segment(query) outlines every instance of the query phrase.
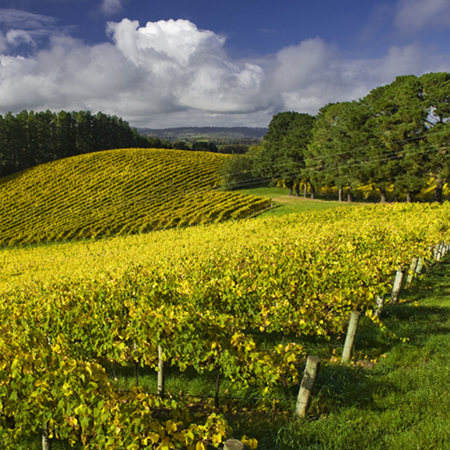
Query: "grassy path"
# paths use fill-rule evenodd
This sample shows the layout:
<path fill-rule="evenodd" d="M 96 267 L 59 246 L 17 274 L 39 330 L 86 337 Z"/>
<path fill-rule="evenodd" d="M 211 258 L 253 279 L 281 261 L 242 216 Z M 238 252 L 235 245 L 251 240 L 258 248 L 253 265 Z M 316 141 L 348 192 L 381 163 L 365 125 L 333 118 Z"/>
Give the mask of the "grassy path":
<path fill-rule="evenodd" d="M 346 207 L 359 204 L 357 202 L 352 203 L 333 201 L 318 199 L 312 200 L 308 198 L 289 196 L 289 189 L 273 187 L 258 187 L 260 188 L 255 188 L 239 190 L 237 192 L 245 194 L 271 198 L 275 206 L 276 207 L 259 215 L 262 216 L 277 216 L 285 214 L 302 212 L 319 211 L 339 207 Z"/>

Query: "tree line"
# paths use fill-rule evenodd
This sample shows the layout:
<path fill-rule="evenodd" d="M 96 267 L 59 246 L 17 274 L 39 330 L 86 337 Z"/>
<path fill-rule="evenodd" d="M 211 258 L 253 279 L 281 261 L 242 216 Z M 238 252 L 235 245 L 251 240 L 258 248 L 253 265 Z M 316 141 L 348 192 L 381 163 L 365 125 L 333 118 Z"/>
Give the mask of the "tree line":
<path fill-rule="evenodd" d="M 284 112 L 274 115 L 262 145 L 254 147 L 244 155 L 235 155 L 226 162 L 221 171 L 224 188 L 233 189 L 267 180 L 277 183 L 282 183 L 289 188 L 291 194 L 300 195 L 300 189 L 308 190 L 313 198 L 317 190 L 326 187 L 333 187 L 337 190 L 340 201 L 346 195 L 349 202 L 357 186 L 371 184 L 377 191 L 382 202 L 386 201 L 386 192 L 391 189 L 395 198 L 404 197 L 409 202 L 432 180 L 435 184 L 435 200 L 441 202 L 443 198 L 443 186 L 450 176 L 450 73 L 429 73 L 418 77 L 413 75 L 399 76 L 391 84 L 375 88 L 365 97 L 357 101 L 330 103 L 321 108 L 316 116 L 292 112 Z"/>
<path fill-rule="evenodd" d="M 123 119 L 100 112 L 96 114 L 86 111 L 70 112 L 62 111 L 55 113 L 49 111 L 37 112 L 25 110 L 15 115 L 10 112 L 4 116 L 0 115 L 0 177 L 13 174 L 31 167 L 50 161 L 80 154 L 112 149 L 129 148 L 157 148 L 205 151 L 220 153 L 244 153 L 248 150 L 248 146 L 242 145 L 230 145 L 219 148 L 214 142 L 198 141 L 189 146 L 183 140 L 174 143 L 154 136 L 142 136 Z"/>
<path fill-rule="evenodd" d="M 170 143 L 162 141 L 158 138 L 145 137 L 137 133 L 136 129 L 132 129 L 128 123 L 120 118 L 102 113 L 92 114 L 88 111 L 71 112 L 61 111 L 55 114 L 48 110 L 44 112 L 36 112 L 24 110 L 16 115 L 8 112 L 5 116 L 0 115 L 0 177 L 8 175 L 45 162 L 76 155 L 110 149 L 136 147 L 151 148 L 170 148 Z"/>

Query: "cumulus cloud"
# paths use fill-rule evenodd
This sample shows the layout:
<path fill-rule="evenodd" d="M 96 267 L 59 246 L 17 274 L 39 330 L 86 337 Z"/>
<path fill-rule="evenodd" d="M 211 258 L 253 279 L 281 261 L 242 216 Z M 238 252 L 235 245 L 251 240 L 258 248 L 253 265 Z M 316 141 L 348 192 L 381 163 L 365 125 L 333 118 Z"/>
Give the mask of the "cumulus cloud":
<path fill-rule="evenodd" d="M 108 32 L 115 43 L 116 47 L 132 66 L 145 73 L 148 84 L 170 101 L 173 107 L 184 108 L 188 107 L 221 112 L 245 112 L 254 108 L 255 96 L 259 94 L 264 75 L 262 69 L 255 64 L 245 63 L 241 64 L 230 60 L 223 49 L 225 39 L 208 30 L 199 30 L 192 22 L 185 20 L 175 20 L 148 22 L 145 27 L 140 27 L 138 22 L 125 19 L 118 23 L 109 23 Z"/>
<path fill-rule="evenodd" d="M 30 29 L 12 28 L 5 34 L 0 35 L 0 80 L 0 113 L 17 112 L 23 109 L 80 110 L 100 111 L 121 116 L 135 126 L 164 127 L 190 125 L 230 125 L 266 126 L 274 113 L 285 110 L 294 110 L 313 114 L 328 102 L 344 101 L 364 97 L 373 87 L 392 82 L 396 75 L 413 73 L 417 75 L 430 71 L 450 71 L 450 60 L 418 45 L 391 48 L 385 56 L 377 59 L 346 59 L 336 47 L 318 38 L 306 40 L 255 61 L 231 59 L 225 50 L 225 38 L 209 30 L 200 30 L 192 22 L 185 20 L 171 20 L 147 23 L 143 27 L 136 21 L 125 19 L 119 22 L 110 22 L 107 27 L 108 42 L 90 46 L 67 35 L 57 34 L 51 36 L 48 48 L 38 50 L 31 56 L 15 56 L 4 51 L 6 47 L 29 41 Z"/>
<path fill-rule="evenodd" d="M 450 28 L 450 2 L 447 0 L 400 0 L 398 4 L 398 9 L 394 23 L 403 33 L 410 34 L 418 32 L 425 28 L 435 27 L 446 28 Z"/>

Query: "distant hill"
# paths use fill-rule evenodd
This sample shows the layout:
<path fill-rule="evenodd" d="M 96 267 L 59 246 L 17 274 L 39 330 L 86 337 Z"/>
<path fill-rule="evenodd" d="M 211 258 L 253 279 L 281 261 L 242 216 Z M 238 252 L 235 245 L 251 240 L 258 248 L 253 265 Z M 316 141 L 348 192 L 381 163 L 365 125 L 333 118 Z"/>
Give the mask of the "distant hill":
<path fill-rule="evenodd" d="M 261 140 L 268 130 L 268 128 L 234 127 L 180 127 L 176 128 L 157 129 L 143 128 L 137 128 L 139 134 L 151 136 L 174 142 L 179 141 L 193 142 L 203 140 L 213 141 L 217 144 L 246 143 L 253 143 Z"/>
<path fill-rule="evenodd" d="M 40 165 L 0 181 L 0 246 L 4 246 L 138 233 L 173 227 L 220 221 L 230 218 L 241 218 L 266 208 L 271 200 L 232 192 L 219 191 L 217 170 L 228 156 L 209 152 L 154 149 L 120 149 L 80 155 Z"/>

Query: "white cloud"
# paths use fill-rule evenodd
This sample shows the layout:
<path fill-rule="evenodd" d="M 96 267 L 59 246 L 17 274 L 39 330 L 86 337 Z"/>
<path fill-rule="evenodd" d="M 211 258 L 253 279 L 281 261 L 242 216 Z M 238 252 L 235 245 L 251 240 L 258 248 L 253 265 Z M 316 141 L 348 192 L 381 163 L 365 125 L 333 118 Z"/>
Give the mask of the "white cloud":
<path fill-rule="evenodd" d="M 31 36 L 27 31 L 23 30 L 16 30 L 15 29 L 8 31 L 6 34 L 6 39 L 7 43 L 13 46 L 16 46 L 22 43 L 32 44 L 33 40 Z"/>
<path fill-rule="evenodd" d="M 18 28 L 27 30 L 32 29 L 39 29 L 45 27 L 51 27 L 55 25 L 57 21 L 55 18 L 43 15 L 31 13 L 24 11 L 13 9 L 0 8 L 0 24 L 1 24 L 9 29 L 12 28 Z"/>
<path fill-rule="evenodd" d="M 170 101 L 174 108 L 196 108 L 209 111 L 224 112 L 242 112 L 254 109 L 254 96 L 260 94 L 260 89 L 264 75 L 262 69 L 258 65 L 246 63 L 240 64 L 229 59 L 223 49 L 225 39 L 208 30 L 199 30 L 193 23 L 186 20 L 172 20 L 147 23 L 145 27 L 139 27 L 138 22 L 125 19 L 118 23 L 108 23 L 108 33 L 112 36 L 117 48 L 133 67 L 140 69 L 147 77 L 149 86 Z"/>
<path fill-rule="evenodd" d="M 125 19 L 117 23 L 109 23 L 107 31 L 112 41 L 97 45 L 89 46 L 66 35 L 57 34 L 51 37 L 48 49 L 36 51 L 33 57 L 14 56 L 4 53 L 0 58 L 0 113 L 17 112 L 23 109 L 79 110 L 84 109 L 118 115 L 136 126 L 164 127 L 190 125 L 229 125 L 266 126 L 275 112 L 293 110 L 314 114 L 328 102 L 345 101 L 363 97 L 373 88 L 393 81 L 397 75 L 413 73 L 417 75 L 431 71 L 450 71 L 450 59 L 418 45 L 391 48 L 387 54 L 377 59 L 348 59 L 342 56 L 337 48 L 318 38 L 306 40 L 298 45 L 282 49 L 276 54 L 263 57 L 256 61 L 241 61 L 230 58 L 224 48 L 225 38 L 207 30 L 199 30 L 193 23 L 186 20 L 150 22 L 140 27 L 138 22 Z M 0 54 L 7 46 L 25 42 L 36 31 L 14 28 L 5 35 L 0 32 Z"/>
<path fill-rule="evenodd" d="M 0 52 L 4 53 L 13 49 L 17 46 L 23 44 L 31 45 L 33 49 L 37 47 L 43 38 L 48 38 L 55 35 L 62 35 L 70 33 L 71 27 L 61 27 L 57 25 L 57 18 L 46 16 L 13 9 L 0 9 Z"/>
<path fill-rule="evenodd" d="M 437 27 L 442 28 L 450 28 L 450 2 L 447 0 L 400 0 L 398 4 L 398 10 L 395 18 L 394 23 L 403 33 L 408 34 L 416 33 L 425 28 Z"/>
<path fill-rule="evenodd" d="M 122 9 L 122 0 L 103 0 L 100 8 L 103 13 L 108 14 L 114 14 L 120 12 Z"/>

